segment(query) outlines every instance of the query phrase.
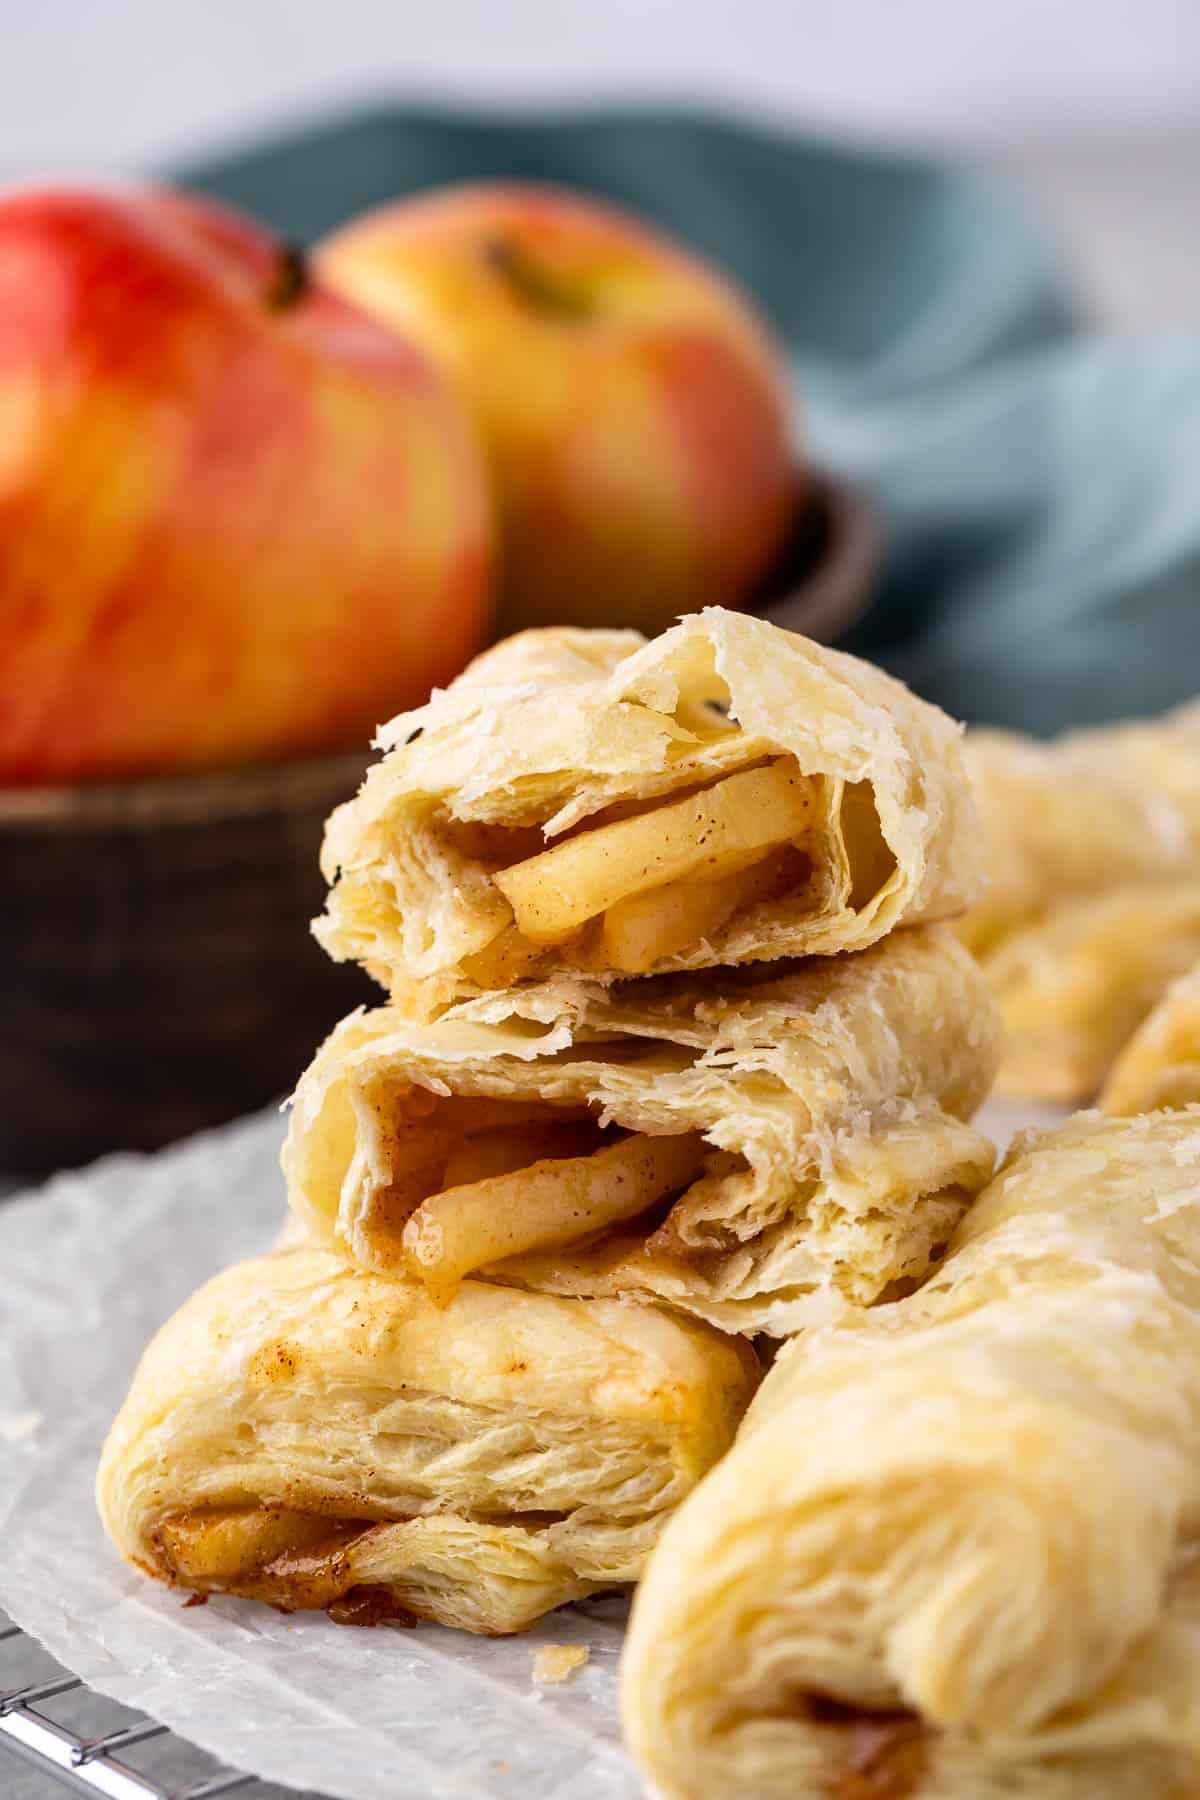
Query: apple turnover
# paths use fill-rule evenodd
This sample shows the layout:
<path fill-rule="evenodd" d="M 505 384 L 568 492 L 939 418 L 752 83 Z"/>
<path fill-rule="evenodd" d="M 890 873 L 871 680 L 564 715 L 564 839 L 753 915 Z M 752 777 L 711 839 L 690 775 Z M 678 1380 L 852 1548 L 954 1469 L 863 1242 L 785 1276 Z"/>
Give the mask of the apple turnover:
<path fill-rule="evenodd" d="M 442 1311 L 419 1285 L 383 1280 L 309 1247 L 236 1265 L 207 1284 L 164 1326 L 147 1350 L 103 1452 L 97 1497 L 105 1528 L 120 1551 L 149 1575 L 201 1593 L 231 1593 L 290 1610 L 324 1609 L 346 1624 L 424 1618 L 481 1633 L 519 1632 L 559 1603 L 634 1581 L 667 1514 L 726 1449 L 758 1377 L 748 1345 L 654 1309 L 519 1293 L 468 1281 Z"/>
<path fill-rule="evenodd" d="M 955 724 L 879 670 L 751 617 L 709 608 L 646 644 L 636 633 L 567 629 L 526 632 L 488 651 L 424 708 L 393 721 L 378 740 L 385 753 L 358 794 L 328 821 L 322 865 L 333 889 L 316 933 L 333 957 L 361 960 L 408 1010 L 428 1014 L 458 999 L 568 972 L 606 979 L 864 948 L 899 924 L 953 917 L 975 897 L 982 850 Z"/>
<path fill-rule="evenodd" d="M 1053 1134 L 1028 1134 L 959 1228 L 941 1270 L 914 1296 L 786 1345 L 751 1407 L 733 1449 L 667 1526 L 636 1599 L 623 1664 L 623 1723 L 636 1760 L 665 1800 L 1185 1800 L 1200 1789 L 1200 1107 L 1121 1122 L 1084 1114 Z"/>
<path fill-rule="evenodd" d="M 446 1304 L 469 1274 L 540 1291 L 663 1300 L 729 1330 L 783 1335 L 921 1280 L 992 1167 L 992 1146 L 967 1123 L 988 1090 L 997 1058 L 994 1007 L 976 964 L 943 927 L 899 932 L 869 951 L 787 967 L 730 970 L 716 988 L 708 975 L 662 977 L 605 986 L 565 978 L 461 1003 L 432 1022 L 415 1021 L 394 1006 L 351 1017 L 335 1030 L 299 1084 L 283 1159 L 291 1201 L 311 1239 L 379 1272 L 422 1281 L 435 1304 Z"/>
<path fill-rule="evenodd" d="M 1091 1101 L 1126 1044 L 1174 980 L 1200 959 L 1200 873 L 1188 879 L 1134 884 L 1068 900 L 1006 939 L 983 960 L 984 971 L 999 1004 L 1006 1037 L 997 1088 L 1002 1092 L 1070 1103 Z"/>
<path fill-rule="evenodd" d="M 1116 1116 L 1200 1103 L 1200 962 L 1174 984 L 1128 1042 L 1110 1072 L 1099 1102 L 1104 1110 Z"/>
<path fill-rule="evenodd" d="M 989 847 L 987 890 L 961 923 L 960 935 L 977 954 L 985 953 L 1016 928 L 1069 898 L 1103 891 L 1120 884 L 1170 878 L 1200 867 L 1200 704 L 1193 704 L 1161 718 L 1072 733 L 1045 743 L 1008 732 L 979 731 L 966 734 L 966 760 L 980 806 Z"/>

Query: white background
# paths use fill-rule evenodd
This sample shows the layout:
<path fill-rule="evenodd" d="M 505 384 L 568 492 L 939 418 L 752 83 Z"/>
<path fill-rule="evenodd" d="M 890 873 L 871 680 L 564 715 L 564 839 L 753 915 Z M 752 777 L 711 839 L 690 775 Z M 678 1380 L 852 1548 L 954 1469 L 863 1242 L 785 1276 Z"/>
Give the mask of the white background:
<path fill-rule="evenodd" d="M 934 143 L 971 152 L 1009 172 L 1065 243 L 1098 315 L 1137 323 L 1200 319 L 1200 258 L 1196 244 L 1200 162 L 1200 0 L 710 0 L 0 0 L 0 179 L 124 170 L 188 154 L 354 97 L 412 93 L 555 101 L 622 94 L 712 97 L 785 122 L 908 143 Z"/>

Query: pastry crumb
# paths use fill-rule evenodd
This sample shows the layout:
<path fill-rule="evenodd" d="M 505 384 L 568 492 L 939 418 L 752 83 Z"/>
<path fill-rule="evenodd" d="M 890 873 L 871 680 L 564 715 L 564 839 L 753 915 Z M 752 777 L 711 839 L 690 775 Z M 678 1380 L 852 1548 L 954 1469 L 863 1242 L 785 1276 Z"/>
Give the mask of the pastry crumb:
<path fill-rule="evenodd" d="M 588 1661 L 590 1653 L 586 1646 L 578 1644 L 553 1644 L 542 1646 L 533 1652 L 533 1681 L 540 1684 L 549 1684 L 563 1682 L 578 1668 L 583 1666 Z"/>
<path fill-rule="evenodd" d="M 15 1444 L 27 1441 L 35 1435 L 43 1422 L 43 1414 L 35 1409 L 23 1413 L 0 1415 L 0 1441 L 11 1444 Z"/>

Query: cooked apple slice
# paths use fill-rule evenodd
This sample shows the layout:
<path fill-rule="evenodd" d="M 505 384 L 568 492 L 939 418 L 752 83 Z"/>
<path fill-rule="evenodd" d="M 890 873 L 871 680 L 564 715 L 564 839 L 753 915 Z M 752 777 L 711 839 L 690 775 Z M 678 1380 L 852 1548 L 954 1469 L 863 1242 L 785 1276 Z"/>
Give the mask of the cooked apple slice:
<path fill-rule="evenodd" d="M 801 858 L 787 846 L 763 855 L 744 868 L 705 881 L 681 880 L 620 901 L 606 911 L 603 923 L 604 966 L 633 976 L 719 930 L 737 913 L 756 902 L 777 896 L 795 876 Z"/>
<path fill-rule="evenodd" d="M 509 924 L 490 943 L 464 961 L 463 968 L 475 984 L 484 989 L 503 989 L 535 977 L 546 956 L 545 949 L 522 938 L 515 925 Z"/>
<path fill-rule="evenodd" d="M 561 942 L 591 918 L 626 899 L 674 881 L 720 875 L 802 835 L 812 819 L 814 802 L 812 785 L 784 760 L 729 775 L 714 785 L 631 817 L 586 831 L 492 877 L 513 908 L 517 930 L 530 942 L 542 944 Z"/>
<path fill-rule="evenodd" d="M 398 1129 L 385 1110 L 377 1108 L 390 1178 L 376 1195 L 376 1212 L 397 1233 L 426 1197 L 453 1183 L 477 1179 L 476 1172 L 487 1174 L 521 1166 L 547 1153 L 540 1145 L 556 1142 L 558 1132 L 574 1127 L 577 1134 L 558 1153 L 565 1156 L 583 1153 L 596 1131 L 585 1108 L 549 1109 L 539 1101 L 521 1103 L 482 1096 L 457 1098 L 452 1113 L 442 1112 L 438 1095 L 419 1089 L 409 1089 L 406 1124 Z M 446 1169 L 456 1159 L 469 1172 L 447 1179 Z M 503 1140 L 514 1140 L 511 1154 L 498 1148 Z"/>
<path fill-rule="evenodd" d="M 540 1160 L 519 1170 L 446 1190 L 428 1198 L 404 1226 L 403 1243 L 408 1260 L 437 1304 L 446 1305 L 463 1278 L 473 1271 L 522 1252 L 560 1247 L 608 1226 L 636 1216 L 661 1199 L 687 1186 L 701 1174 L 708 1148 L 699 1132 L 658 1138 L 635 1134 L 586 1156 L 559 1160 Z"/>

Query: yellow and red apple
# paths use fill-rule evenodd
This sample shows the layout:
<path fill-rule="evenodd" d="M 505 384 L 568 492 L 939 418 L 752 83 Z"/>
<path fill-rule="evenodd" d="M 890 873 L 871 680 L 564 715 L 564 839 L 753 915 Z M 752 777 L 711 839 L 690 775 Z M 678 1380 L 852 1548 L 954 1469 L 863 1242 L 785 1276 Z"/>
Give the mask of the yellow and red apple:
<path fill-rule="evenodd" d="M 710 602 L 734 605 L 748 601 L 776 561 L 794 515 L 799 490 L 780 356 L 751 303 L 706 263 L 616 209 L 555 189 L 511 185 L 464 187 L 396 203 L 352 222 L 318 247 L 321 277 L 423 345 L 451 375 L 475 417 L 486 450 L 499 509 L 502 622 L 506 628 L 561 622 L 662 628 L 677 614 Z"/>
<path fill-rule="evenodd" d="M 423 350 L 309 278 L 302 261 L 250 221 L 198 198 L 158 191 L 107 193 L 59 189 L 17 192 L 0 200 L 0 781 L 92 777 L 270 757 L 363 741 L 375 724 L 453 675 L 485 636 L 490 606 L 492 521 L 487 479 L 472 427 L 450 385 Z"/>

